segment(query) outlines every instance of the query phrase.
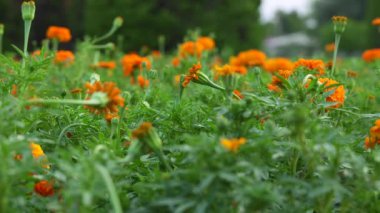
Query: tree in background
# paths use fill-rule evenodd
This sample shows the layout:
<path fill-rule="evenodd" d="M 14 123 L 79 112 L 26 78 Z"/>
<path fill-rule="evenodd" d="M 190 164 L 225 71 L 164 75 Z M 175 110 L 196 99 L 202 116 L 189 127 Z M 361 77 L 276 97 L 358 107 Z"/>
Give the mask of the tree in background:
<path fill-rule="evenodd" d="M 146 0 L 142 1 L 134 0 L 66 0 L 57 1 L 45 0 L 38 0 L 36 19 L 32 26 L 31 39 L 39 41 L 44 38 L 47 27 L 51 25 L 67 26 L 72 30 L 74 38 L 82 38 L 85 33 L 91 35 L 101 35 L 108 30 L 115 16 L 123 16 L 125 25 L 118 33 L 124 36 L 124 46 L 126 50 L 136 50 L 145 45 L 157 49 L 157 38 L 161 35 L 165 36 L 168 47 L 175 48 L 177 43 L 181 42 L 189 29 L 201 29 L 203 34 L 210 34 L 214 33 L 219 44 L 230 46 L 236 50 L 251 48 L 259 48 L 263 35 L 262 27 L 259 22 L 259 6 L 262 0 Z M 8 1 L 0 1 L 0 21 L 6 25 L 6 34 L 7 42 L 5 46 L 9 50 L 9 41 L 17 45 L 22 42 L 22 22 L 20 14 L 8 11 L 19 11 L 20 1 Z"/>

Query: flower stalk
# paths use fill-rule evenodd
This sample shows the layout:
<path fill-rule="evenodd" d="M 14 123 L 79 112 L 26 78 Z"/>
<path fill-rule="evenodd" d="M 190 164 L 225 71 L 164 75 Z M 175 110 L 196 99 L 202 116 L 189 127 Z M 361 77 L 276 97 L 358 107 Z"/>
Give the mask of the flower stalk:
<path fill-rule="evenodd" d="M 24 21 L 24 46 L 23 50 L 24 56 L 22 64 L 22 68 L 25 68 L 26 62 L 26 57 L 28 57 L 28 44 L 31 26 L 34 18 L 36 9 L 34 1 L 27 1 L 29 2 L 24 1 L 21 7 L 22 17 Z"/>
<path fill-rule="evenodd" d="M 111 28 L 107 33 L 100 37 L 95 39 L 93 43 L 97 43 L 106 39 L 112 36 L 123 24 L 123 18 L 119 16 L 114 19 L 113 24 Z"/>
<path fill-rule="evenodd" d="M 5 28 L 3 24 L 0 23 L 0 54 L 2 54 L 3 45 L 3 41 L 4 29 Z"/>
<path fill-rule="evenodd" d="M 341 37 L 341 36 L 345 30 L 345 29 L 347 25 L 347 17 L 343 16 L 333 16 L 332 19 L 334 27 L 335 37 L 335 45 L 333 57 L 333 63 L 331 72 L 331 76 L 333 76 L 336 68 L 336 63 L 338 50 Z"/>

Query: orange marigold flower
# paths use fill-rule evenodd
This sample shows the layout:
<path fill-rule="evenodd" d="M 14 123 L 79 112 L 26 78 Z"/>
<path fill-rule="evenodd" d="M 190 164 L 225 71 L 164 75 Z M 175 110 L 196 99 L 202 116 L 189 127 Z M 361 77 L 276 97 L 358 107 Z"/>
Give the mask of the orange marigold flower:
<path fill-rule="evenodd" d="M 237 56 L 230 59 L 230 63 L 231 65 L 240 66 L 252 66 L 250 67 L 257 66 L 261 66 L 265 63 L 266 57 L 265 53 L 261 52 L 263 51 L 255 50 L 248 50 L 246 51 L 240 52 Z"/>
<path fill-rule="evenodd" d="M 61 42 L 69 42 L 71 39 L 71 33 L 69 29 L 65 27 L 54 26 L 50 26 L 47 31 L 46 33 L 46 37 L 49 39 L 56 39 Z"/>
<path fill-rule="evenodd" d="M 293 74 L 293 70 L 280 70 L 276 73 L 279 73 L 277 74 L 284 78 L 287 79 Z M 272 77 L 272 84 L 276 84 L 276 85 L 280 83 L 281 83 L 281 79 L 274 75 Z"/>
<path fill-rule="evenodd" d="M 173 58 L 171 62 L 174 67 L 178 67 L 180 65 L 180 61 L 181 62 L 179 57 L 174 57 L 176 58 Z"/>
<path fill-rule="evenodd" d="M 358 73 L 354 71 L 348 71 L 347 74 L 348 77 L 355 78 L 358 76 Z"/>
<path fill-rule="evenodd" d="M 246 139 L 244 138 L 240 138 L 226 139 L 222 138 L 224 139 L 221 139 L 220 144 L 226 149 L 232 152 L 236 152 L 235 153 L 239 150 L 240 146 L 246 143 Z"/>
<path fill-rule="evenodd" d="M 149 86 L 149 82 L 150 83 L 148 79 L 146 79 L 141 75 L 139 75 L 137 79 L 138 81 L 139 86 L 143 89 Z"/>
<path fill-rule="evenodd" d="M 11 92 L 10 92 L 12 96 L 17 97 L 17 85 L 16 84 L 12 84 L 12 88 Z"/>
<path fill-rule="evenodd" d="M 380 48 L 375 48 L 377 49 L 370 49 L 363 52 L 362 57 L 364 61 L 368 62 L 372 62 L 376 60 L 379 60 L 380 58 Z"/>
<path fill-rule="evenodd" d="M 372 25 L 376 26 L 380 26 L 380 17 L 376 17 L 378 18 L 374 18 L 372 21 Z"/>
<path fill-rule="evenodd" d="M 233 92 L 233 94 L 241 99 L 244 99 L 244 95 L 238 90 L 235 89 Z"/>
<path fill-rule="evenodd" d="M 333 52 L 335 49 L 335 43 L 329 43 L 325 45 L 325 51 L 328 52 Z"/>
<path fill-rule="evenodd" d="M 151 69 L 151 63 L 149 59 L 145 57 L 142 57 L 135 53 L 130 53 L 132 54 L 127 54 L 123 56 L 122 61 L 121 60 L 122 64 L 125 77 L 126 76 L 131 76 L 136 69 L 142 70 L 145 65 L 146 69 Z"/>
<path fill-rule="evenodd" d="M 78 94 L 82 92 L 82 89 L 80 88 L 75 88 L 71 90 L 70 89 L 70 93 L 74 94 Z"/>
<path fill-rule="evenodd" d="M 53 196 L 54 194 L 54 188 L 53 183 L 46 180 L 42 180 L 34 184 L 34 191 L 38 194 L 44 197 Z"/>
<path fill-rule="evenodd" d="M 73 63 L 75 58 L 74 54 L 70 51 L 60 50 L 59 52 L 58 50 L 55 56 L 54 62 L 57 64 L 69 65 Z"/>
<path fill-rule="evenodd" d="M 111 82 L 106 82 L 102 84 L 102 83 L 98 81 L 92 84 L 90 83 L 86 83 L 85 87 L 87 88 L 87 94 L 89 94 L 89 96 L 87 100 L 91 99 L 93 94 L 100 93 L 106 94 L 107 96 L 108 101 L 106 105 L 104 106 L 94 106 L 86 105 L 85 107 L 90 110 L 90 112 L 97 114 L 104 114 L 106 118 L 110 116 L 109 114 L 117 114 L 119 110 L 117 106 L 124 106 L 124 98 L 120 95 L 121 93 L 120 89 L 116 87 L 115 83 Z"/>
<path fill-rule="evenodd" d="M 148 122 L 145 122 L 143 123 L 136 129 L 132 131 L 132 138 L 137 139 L 137 138 L 141 138 L 148 134 L 148 132 L 153 128 L 152 123 Z"/>
<path fill-rule="evenodd" d="M 323 86 L 326 87 L 330 87 L 326 89 L 325 88 L 325 92 L 332 91 L 330 90 L 335 90 L 335 92 L 326 98 L 326 101 L 329 102 L 337 102 L 337 104 L 330 107 L 333 108 L 338 108 L 344 103 L 345 97 L 345 91 L 343 85 L 331 87 L 328 86 L 338 84 L 340 83 L 336 81 L 328 78 L 319 78 L 318 81 L 319 82 L 325 85 Z"/>
<path fill-rule="evenodd" d="M 295 62 L 294 67 L 296 69 L 300 67 L 302 67 L 308 70 L 309 71 L 316 71 L 317 73 L 317 75 L 323 75 L 325 72 L 325 66 L 323 61 L 322 60 L 310 59 L 304 59 L 302 58 Z"/>
<path fill-rule="evenodd" d="M 223 67 L 217 66 L 216 65 L 214 69 L 215 73 L 215 77 L 218 78 L 220 76 L 226 76 L 236 74 L 240 74 L 245 75 L 247 73 L 247 69 L 243 66 L 236 66 L 225 64 L 227 65 L 221 66 Z"/>
<path fill-rule="evenodd" d="M 215 48 L 215 42 L 212 38 L 208 37 L 199 37 L 196 42 L 201 45 L 203 50 L 211 50 Z"/>
<path fill-rule="evenodd" d="M 267 86 L 269 90 L 276 92 L 280 92 L 281 90 L 282 89 L 278 86 L 276 85 L 278 84 L 270 83 L 272 84 L 268 84 Z"/>
<path fill-rule="evenodd" d="M 366 137 L 365 140 L 365 145 L 364 143 L 365 149 L 374 149 L 375 145 L 376 147 L 376 143 L 377 143 L 375 138 L 371 137 Z"/>
<path fill-rule="evenodd" d="M 271 73 L 276 72 L 280 70 L 293 70 L 293 62 L 290 60 L 286 58 L 272 58 L 274 59 L 269 59 L 265 61 L 264 65 L 264 69 L 269 72 Z"/>
<path fill-rule="evenodd" d="M 202 67 L 200 63 L 196 63 L 198 64 L 194 64 L 189 70 L 189 73 L 186 75 L 182 84 L 183 87 L 186 87 L 190 82 L 191 81 L 194 79 L 198 80 L 199 79 L 198 74 L 200 71 L 200 70 Z"/>
<path fill-rule="evenodd" d="M 151 54 L 154 58 L 160 58 L 161 56 L 161 52 L 158 50 L 153 50 Z"/>
<path fill-rule="evenodd" d="M 202 53 L 203 49 L 204 50 L 202 45 L 199 43 L 191 41 L 189 41 L 182 43 L 179 47 L 179 53 L 181 57 L 194 56 L 200 57 Z"/>
<path fill-rule="evenodd" d="M 96 67 L 106 69 L 112 70 L 116 68 L 116 63 L 113 61 L 102 61 L 98 62 L 95 66 Z"/>
<path fill-rule="evenodd" d="M 32 154 L 33 158 L 37 159 L 41 157 L 45 157 L 44 151 L 43 151 L 42 147 L 38 144 L 32 142 L 30 143 L 30 147 Z"/>

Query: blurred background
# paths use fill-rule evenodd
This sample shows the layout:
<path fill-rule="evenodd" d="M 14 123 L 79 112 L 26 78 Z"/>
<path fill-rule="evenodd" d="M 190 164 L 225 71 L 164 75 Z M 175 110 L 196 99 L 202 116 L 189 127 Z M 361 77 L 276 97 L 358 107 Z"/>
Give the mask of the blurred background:
<path fill-rule="evenodd" d="M 346 31 L 343 36 L 341 46 L 346 54 L 359 54 L 364 50 L 369 48 L 380 47 L 380 38 L 376 28 L 370 24 L 372 19 L 380 15 L 380 0 L 217 0 L 75 0 L 62 0 L 58 1 L 46 0 L 38 0 L 36 17 L 33 23 L 31 38 L 36 46 L 44 38 L 47 27 L 51 25 L 66 26 L 71 29 L 74 39 L 82 39 L 86 35 L 102 35 L 111 27 L 114 17 L 121 15 L 124 19 L 124 25 L 118 34 L 119 38 L 114 37 L 114 41 L 122 41 L 124 51 L 138 50 L 144 46 L 157 50 L 158 38 L 162 34 L 166 39 L 166 49 L 174 49 L 178 43 L 183 41 L 184 36 L 191 30 L 199 29 L 203 35 L 214 35 L 219 47 L 229 48 L 235 51 L 253 48 L 260 48 L 272 55 L 290 56 L 295 54 L 302 55 L 309 55 L 319 51 L 323 51 L 325 44 L 333 42 L 334 37 L 331 19 L 332 15 L 343 15 L 349 17 L 349 23 Z M 21 47 L 23 35 L 23 24 L 20 13 L 20 7 L 21 1 L 9 0 L 0 0 L 0 22 L 6 25 L 5 48 L 10 50 L 10 42 Z M 63 48 L 73 48 L 75 40 Z"/>

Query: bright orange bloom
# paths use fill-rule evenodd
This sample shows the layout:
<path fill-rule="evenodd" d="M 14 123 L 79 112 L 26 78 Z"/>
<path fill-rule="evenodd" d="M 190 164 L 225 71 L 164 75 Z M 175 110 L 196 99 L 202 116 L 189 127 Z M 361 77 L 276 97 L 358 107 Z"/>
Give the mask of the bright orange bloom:
<path fill-rule="evenodd" d="M 380 48 L 375 48 L 377 49 L 370 49 L 363 52 L 362 57 L 364 61 L 368 62 L 372 62 L 376 60 L 379 60 L 380 58 Z"/>
<path fill-rule="evenodd" d="M 369 137 L 366 137 L 364 146 L 365 146 L 366 149 L 374 149 L 376 144 L 380 144 L 380 119 L 379 119 L 375 121 L 375 125 L 374 126 L 370 128 L 370 133 Z"/>
<path fill-rule="evenodd" d="M 70 89 L 70 93 L 74 94 L 78 94 L 82 92 L 82 89 L 80 88 L 75 88 L 71 90 Z"/>
<path fill-rule="evenodd" d="M 247 69 L 243 66 L 236 66 L 225 64 L 227 65 L 221 66 L 223 67 L 217 66 L 216 65 L 214 69 L 215 71 L 215 75 L 216 77 L 223 76 L 231 75 L 236 74 L 240 74 L 245 75 L 247 73 Z"/>
<path fill-rule="evenodd" d="M 296 61 L 294 65 L 294 69 L 296 69 L 300 67 L 302 67 L 308 70 L 309 71 L 315 71 L 317 72 L 317 76 L 323 75 L 325 72 L 325 66 L 323 61 L 322 60 L 310 59 L 304 59 L 302 58 L 297 61 Z"/>
<path fill-rule="evenodd" d="M 160 58 L 161 56 L 161 52 L 157 50 L 153 50 L 151 54 L 154 58 Z"/>
<path fill-rule="evenodd" d="M 143 123 L 136 129 L 132 131 L 132 138 L 137 139 L 137 138 L 141 138 L 148 134 L 148 132 L 153 128 L 152 123 L 148 122 L 145 122 Z"/>
<path fill-rule="evenodd" d="M 56 39 L 61 42 L 69 42 L 71 39 L 71 33 L 69 29 L 65 27 L 54 26 L 50 26 L 47 31 L 46 33 L 46 37 L 49 39 Z"/>
<path fill-rule="evenodd" d="M 196 42 L 201 45 L 203 50 L 211 50 L 215 48 L 215 42 L 212 38 L 208 37 L 199 37 Z"/>
<path fill-rule="evenodd" d="M 187 41 L 187 42 L 182 43 L 179 48 L 179 55 L 182 57 L 195 56 L 200 57 L 202 53 L 203 49 L 204 50 L 202 45 L 199 43 L 191 41 Z"/>
<path fill-rule="evenodd" d="M 178 67 L 180 65 L 180 61 L 181 62 L 179 57 L 174 57 L 176 58 L 173 58 L 171 62 L 173 66 L 174 67 Z"/>
<path fill-rule="evenodd" d="M 17 97 L 17 85 L 16 84 L 12 84 L 12 88 L 11 93 L 12 96 Z"/>
<path fill-rule="evenodd" d="M 335 43 L 329 43 L 325 45 L 325 51 L 328 52 L 333 52 L 335 49 Z"/>
<path fill-rule="evenodd" d="M 348 71 L 347 74 L 348 77 L 355 78 L 358 76 L 358 73 L 354 71 Z"/>
<path fill-rule="evenodd" d="M 46 180 L 42 180 L 34 184 L 34 191 L 38 194 L 44 197 L 53 196 L 54 194 L 54 188 L 53 183 Z"/>
<path fill-rule="evenodd" d="M 195 64 L 189 69 L 189 73 L 186 75 L 182 84 L 183 87 L 187 87 L 187 86 L 190 82 L 191 81 L 194 79 L 198 80 L 199 79 L 198 75 L 200 71 L 200 70 L 202 67 L 200 63 L 196 64 Z"/>
<path fill-rule="evenodd" d="M 121 93 L 120 89 L 116 87 L 115 83 L 111 82 L 106 82 L 102 84 L 102 83 L 98 81 L 92 84 L 90 83 L 86 83 L 85 86 L 87 89 L 87 94 L 89 94 L 89 96 L 86 100 L 90 100 L 93 94 L 98 93 L 102 93 L 106 94 L 108 99 L 108 103 L 104 106 L 94 106 L 86 105 L 85 107 L 90 110 L 90 112 L 97 114 L 104 114 L 105 118 L 110 117 L 110 114 L 117 114 L 119 110 L 117 106 L 124 106 L 124 98 L 120 95 Z"/>
<path fill-rule="evenodd" d="M 57 64 L 69 65 L 73 63 L 75 58 L 74 54 L 70 51 L 60 50 L 59 52 L 58 50 L 55 56 L 54 62 Z"/>
<path fill-rule="evenodd" d="M 126 76 L 131 76 L 136 69 L 142 70 L 145 65 L 146 69 L 151 69 L 151 63 L 148 58 L 139 56 L 139 55 L 135 53 L 130 53 L 132 54 L 126 54 L 122 59 L 122 64 L 125 77 Z"/>
<path fill-rule="evenodd" d="M 240 138 L 226 139 L 222 138 L 220 142 L 223 147 L 228 150 L 235 153 L 239 150 L 240 146 L 246 143 L 246 139 L 244 138 Z"/>
<path fill-rule="evenodd" d="M 96 67 L 106 69 L 112 70 L 115 69 L 116 65 L 117 64 L 113 61 L 102 61 L 98 62 L 95 66 Z"/>
<path fill-rule="evenodd" d="M 244 95 L 238 90 L 234 90 L 233 93 L 235 95 L 241 99 L 244 99 Z"/>
<path fill-rule="evenodd" d="M 276 73 L 279 73 L 277 74 L 284 78 L 287 79 L 294 73 L 293 70 L 280 70 Z M 281 79 L 274 75 L 272 77 L 272 84 L 278 85 L 277 84 L 281 83 Z"/>
<path fill-rule="evenodd" d="M 286 58 L 275 58 L 271 59 L 268 59 L 264 64 L 264 69 L 269 72 L 271 73 L 276 72 L 280 70 L 293 70 L 293 62 L 290 60 Z"/>
<path fill-rule="evenodd" d="M 139 75 L 137 79 L 138 81 L 139 86 L 143 89 L 149 86 L 149 82 L 150 83 L 148 79 L 146 79 L 141 75 Z"/>
<path fill-rule="evenodd" d="M 282 89 L 278 86 L 276 85 L 278 84 L 270 83 L 272 84 L 268 84 L 267 86 L 269 90 L 276 92 L 280 92 L 281 90 Z"/>
<path fill-rule="evenodd" d="M 380 17 L 376 17 L 378 18 L 374 18 L 372 21 L 372 25 L 376 26 L 380 26 Z"/>
<path fill-rule="evenodd" d="M 325 89 L 325 93 L 326 92 L 334 90 L 336 91 L 325 99 L 328 102 L 337 102 L 337 104 L 329 107 L 334 108 L 338 108 L 344 103 L 345 97 L 345 91 L 343 85 L 332 87 L 329 86 L 337 84 L 339 84 L 340 83 L 336 81 L 328 78 L 319 78 L 318 81 L 319 82 L 325 85 L 324 86 L 324 87 L 330 87 Z"/>
<path fill-rule="evenodd" d="M 32 142 L 30 143 L 30 147 L 32 154 L 33 158 L 37 159 L 41 157 L 45 157 L 44 151 L 42 149 L 40 145 Z"/>
<path fill-rule="evenodd" d="M 34 159 L 42 159 L 41 162 L 43 163 L 42 166 L 43 167 L 49 169 L 50 167 L 48 163 L 48 161 L 44 152 L 41 146 L 38 144 L 31 142 L 29 146 L 30 146 L 30 148 L 32 155 Z"/>
<path fill-rule="evenodd" d="M 238 57 L 232 58 L 230 59 L 230 63 L 231 65 L 240 66 L 249 66 L 251 67 L 256 66 L 260 66 L 264 65 L 266 59 L 266 55 L 262 51 L 256 50 L 249 50 L 241 52 L 236 56 Z"/>

